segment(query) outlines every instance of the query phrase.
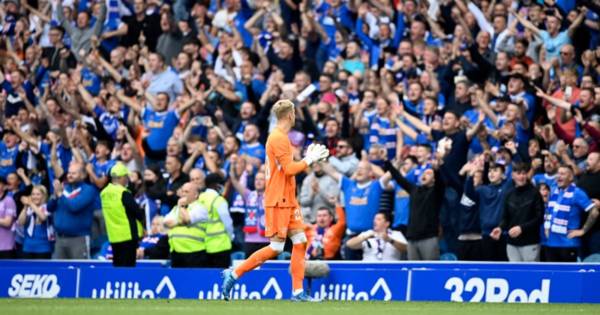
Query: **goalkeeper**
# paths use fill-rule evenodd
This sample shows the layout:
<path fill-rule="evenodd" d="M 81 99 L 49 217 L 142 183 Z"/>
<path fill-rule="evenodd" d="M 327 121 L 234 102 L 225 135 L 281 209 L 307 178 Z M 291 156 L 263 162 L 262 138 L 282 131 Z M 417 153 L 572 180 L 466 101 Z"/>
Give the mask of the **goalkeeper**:
<path fill-rule="evenodd" d="M 254 253 L 234 270 L 229 269 L 223 272 L 224 279 L 221 290 L 224 299 L 228 300 L 235 282 L 246 273 L 258 267 L 266 261 L 275 257 L 284 250 L 285 239 L 289 237 L 293 245 L 291 260 L 292 285 L 293 289 L 292 300 L 297 301 L 314 301 L 303 289 L 304 268 L 307 238 L 304 232 L 304 225 L 301 212 L 296 197 L 296 190 L 295 175 L 305 170 L 314 162 L 326 159 L 329 153 L 327 148 L 320 144 L 312 144 L 308 147 L 306 155 L 302 161 L 294 161 L 288 134 L 295 122 L 295 113 L 294 104 L 288 100 L 280 100 L 274 105 L 272 110 L 277 119 L 277 125 L 267 139 L 265 169 L 266 184 L 264 200 L 266 222 L 265 223 L 265 236 L 270 238 L 270 244 Z"/>

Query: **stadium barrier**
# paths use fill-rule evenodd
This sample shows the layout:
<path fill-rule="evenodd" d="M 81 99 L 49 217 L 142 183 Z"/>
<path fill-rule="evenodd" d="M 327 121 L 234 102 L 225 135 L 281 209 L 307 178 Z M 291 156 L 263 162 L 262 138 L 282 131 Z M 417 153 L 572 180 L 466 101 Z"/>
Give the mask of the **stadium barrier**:
<path fill-rule="evenodd" d="M 600 303 L 600 291 L 596 289 L 600 280 L 600 264 L 479 263 L 435 262 L 364 263 L 356 262 L 331 262 L 329 277 L 313 280 L 311 288 L 313 296 L 333 300 L 438 301 L 477 302 L 596 303 Z M 109 262 L 93 261 L 38 261 L 14 260 L 0 262 L 0 297 L 83 298 L 106 299 L 174 298 L 191 299 L 219 299 L 220 269 L 166 269 L 164 261 L 140 262 L 136 269 L 112 268 Z M 286 299 L 290 298 L 291 288 L 287 262 L 267 262 L 262 268 L 243 277 L 233 290 L 233 298 L 238 299 Z"/>

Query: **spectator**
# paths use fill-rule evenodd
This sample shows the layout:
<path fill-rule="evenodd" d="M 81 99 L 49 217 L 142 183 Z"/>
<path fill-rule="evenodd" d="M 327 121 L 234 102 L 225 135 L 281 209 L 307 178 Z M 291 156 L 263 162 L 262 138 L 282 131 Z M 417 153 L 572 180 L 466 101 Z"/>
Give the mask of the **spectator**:
<path fill-rule="evenodd" d="M 506 178 L 504 165 L 500 164 L 493 164 L 489 166 L 488 175 L 489 184 L 484 184 L 485 180 L 481 182 L 474 182 L 472 177 L 468 177 L 465 185 L 465 195 L 478 204 L 482 237 L 482 254 L 484 260 L 493 261 L 507 261 L 506 239 L 504 237 L 492 238 L 490 235 L 493 229 L 499 225 L 504 212 L 504 204 L 508 190 L 513 187 L 512 181 Z"/>
<path fill-rule="evenodd" d="M 53 243 L 55 239 L 54 229 L 52 224 L 51 215 L 48 211 L 46 202 L 48 198 L 47 191 L 44 186 L 35 186 L 32 191 L 31 196 L 25 196 L 21 197 L 21 201 L 24 206 L 18 218 L 17 223 L 24 227 L 25 235 L 23 246 L 23 257 L 27 259 L 50 259 L 53 251 Z"/>
<path fill-rule="evenodd" d="M 600 200 L 600 185 L 596 184 L 600 181 L 600 153 L 596 152 L 593 152 L 588 155 L 586 163 L 587 166 L 586 171 L 578 180 L 576 185 L 586 193 L 591 200 Z M 600 241 L 598 240 L 600 237 L 600 225 L 597 221 L 588 234 L 586 234 L 582 240 L 584 241 L 583 253 L 583 257 L 600 252 Z"/>
<path fill-rule="evenodd" d="M 525 164 L 518 164 L 513 167 L 512 174 L 512 179 L 514 183 L 514 187 L 506 193 L 503 203 L 502 219 L 498 227 L 494 228 L 490 235 L 495 240 L 499 240 L 504 231 L 507 231 L 508 236 L 507 241 L 507 256 L 509 261 L 539 261 L 540 255 L 540 239 L 539 226 L 543 223 L 544 202 L 541 196 L 537 190 L 529 181 L 527 175 L 529 171 L 529 165 Z"/>
<path fill-rule="evenodd" d="M 561 165 L 558 170 L 556 182 L 556 187 L 552 188 L 551 194 L 549 200 L 545 213 L 544 232 L 547 239 L 545 257 L 546 261 L 557 262 L 573 262 L 577 261 L 578 250 L 581 245 L 581 237 L 591 230 L 598 216 L 598 210 L 599 204 L 590 200 L 583 190 L 582 190 L 573 183 L 574 177 L 574 172 L 569 166 Z M 582 213 L 589 212 L 589 216 L 583 225 L 581 223 Z"/>
<path fill-rule="evenodd" d="M 391 222 L 388 215 L 380 212 L 376 214 L 373 223 L 373 229 L 363 232 L 347 241 L 347 246 L 352 249 L 362 249 L 363 253 L 363 261 L 392 261 L 401 259 L 401 252 L 407 251 L 407 242 L 403 234 L 398 231 L 393 231 L 389 229 Z"/>
<path fill-rule="evenodd" d="M 334 207 L 339 193 L 339 187 L 334 179 L 325 173 L 321 164 L 322 163 L 314 163 L 312 166 L 312 171 L 309 175 L 305 177 L 302 183 L 299 201 L 302 208 L 305 222 L 310 223 L 315 222 L 318 210 L 324 207 L 329 208 Z"/>
<path fill-rule="evenodd" d="M 15 257 L 14 246 L 15 248 L 15 236 L 12 230 L 13 230 L 17 215 L 16 205 L 12 197 L 8 196 L 6 189 L 6 180 L 4 177 L 0 177 L 0 245 L 1 243 L 0 252 L 0 259 L 9 259 Z"/>
<path fill-rule="evenodd" d="M 86 11 L 82 11 L 77 14 L 76 22 L 74 26 L 64 15 L 63 6 L 62 1 L 57 1 L 57 6 L 56 11 L 58 18 L 58 20 L 66 31 L 71 41 L 71 50 L 77 59 L 80 61 L 85 57 L 92 47 L 92 38 L 95 37 L 96 39 L 100 37 L 102 29 L 107 13 L 106 5 L 103 3 L 100 4 L 100 13 L 98 17 L 97 16 L 93 25 L 91 25 L 92 15 Z"/>
<path fill-rule="evenodd" d="M 269 239 L 265 237 L 265 211 L 264 204 L 265 176 L 264 172 L 260 171 L 254 176 L 254 186 L 255 190 L 251 190 L 246 187 L 249 185 L 243 185 L 233 169 L 234 165 L 229 173 L 229 178 L 234 188 L 238 193 L 236 198 L 236 202 L 240 199 L 244 208 L 244 222 L 243 226 L 244 238 L 244 252 L 247 258 L 258 250 L 268 245 Z"/>
<path fill-rule="evenodd" d="M 307 237 L 307 242 L 309 245 L 307 249 L 307 259 L 312 260 L 323 260 L 341 259 L 340 251 L 342 239 L 344 235 L 346 224 L 345 212 L 342 206 L 336 205 L 336 216 L 335 218 L 329 208 L 323 207 L 317 210 L 316 219 L 316 223 L 312 225 L 307 225 L 306 231 Z"/>
<path fill-rule="evenodd" d="M 152 226 L 149 233 L 141 240 L 136 252 L 137 259 L 169 259 L 169 245 L 167 233 L 165 232 L 164 225 L 164 217 L 157 215 L 152 220 Z"/>
<path fill-rule="evenodd" d="M 343 203 L 345 205 L 347 230 L 346 231 L 345 240 L 351 239 L 361 233 L 370 229 L 367 223 L 372 220 L 377 212 L 380 197 L 384 189 L 384 185 L 382 179 L 376 180 L 371 180 L 372 174 L 372 165 L 368 162 L 364 160 L 358 164 L 356 173 L 352 176 L 356 179 L 351 179 L 337 172 L 330 164 L 326 163 L 323 166 L 324 172 L 340 184 L 340 190 L 343 194 L 344 198 Z M 351 248 L 347 248 L 343 256 L 347 260 L 361 260 L 361 252 Z"/>
<path fill-rule="evenodd" d="M 411 183 L 403 176 L 389 162 L 385 165 L 395 182 L 410 195 L 410 212 L 407 228 L 407 251 L 409 260 L 435 260 L 439 259 L 438 230 L 439 232 L 439 215 L 444 193 L 444 184 L 438 171 L 431 169 L 424 171 L 420 178 L 420 185 L 416 185 Z"/>
<path fill-rule="evenodd" d="M 332 155 L 329 159 L 329 163 L 339 172 L 345 176 L 350 177 L 353 175 L 356 170 L 359 161 L 354 152 L 352 151 L 354 150 L 351 143 L 348 139 L 339 139 L 337 142 L 335 155 Z"/>
<path fill-rule="evenodd" d="M 98 208 L 99 200 L 99 194 L 97 189 L 93 186 L 85 182 L 85 176 L 84 167 L 81 163 L 73 161 L 69 166 L 66 178 L 66 184 L 64 185 L 57 180 L 53 183 L 54 187 L 54 198 L 50 199 L 48 203 L 47 208 L 53 217 L 56 235 L 56 239 L 53 257 L 55 259 L 86 259 L 90 257 L 90 239 L 93 216 L 93 211 Z"/>

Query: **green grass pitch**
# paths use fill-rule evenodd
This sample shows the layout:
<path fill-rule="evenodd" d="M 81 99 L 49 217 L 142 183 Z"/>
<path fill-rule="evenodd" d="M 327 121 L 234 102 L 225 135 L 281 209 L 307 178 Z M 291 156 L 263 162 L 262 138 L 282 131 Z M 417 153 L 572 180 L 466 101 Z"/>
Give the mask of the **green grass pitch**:
<path fill-rule="evenodd" d="M 589 315 L 600 314 L 600 305 L 582 304 L 528 304 L 448 303 L 400 302 L 349 302 L 333 301 L 318 303 L 294 303 L 287 301 L 234 301 L 230 302 L 218 301 L 178 300 L 102 300 L 80 299 L 55 299 L 51 300 L 33 299 L 0 299 L 0 314 L 17 315 L 21 314 L 34 315 L 97 315 L 128 315 L 132 314 L 149 315 L 174 315 L 201 314 L 220 315 L 238 314 L 249 315 L 255 314 L 266 315 L 272 314 L 295 315 L 306 315 L 319 314 L 334 315 L 338 314 L 349 315 L 390 315 L 395 314 L 410 315 L 414 314 L 433 315 L 501 315 L 524 314 L 530 315 L 577 314 L 584 314 Z"/>

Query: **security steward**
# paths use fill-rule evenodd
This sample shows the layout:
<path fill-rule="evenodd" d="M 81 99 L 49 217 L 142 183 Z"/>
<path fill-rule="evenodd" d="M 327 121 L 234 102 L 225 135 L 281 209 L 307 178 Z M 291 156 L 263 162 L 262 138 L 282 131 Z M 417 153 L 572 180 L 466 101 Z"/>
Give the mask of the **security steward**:
<path fill-rule="evenodd" d="M 206 242 L 207 266 L 214 268 L 228 268 L 231 264 L 231 256 L 232 241 L 234 236 L 232 220 L 229 211 L 229 207 L 227 202 L 222 196 L 224 184 L 224 179 L 218 173 L 211 173 L 205 179 L 206 190 L 200 195 L 199 201 L 208 211 L 208 219 L 205 224 L 206 230 Z"/>
<path fill-rule="evenodd" d="M 127 168 L 124 164 L 119 162 L 110 169 L 111 182 L 100 192 L 103 216 L 104 216 L 106 229 L 113 253 L 113 266 L 120 267 L 134 267 L 136 264 L 136 252 L 139 240 L 143 235 L 143 228 L 141 222 L 145 222 L 144 212 L 137 204 L 132 193 L 126 189 L 129 180 L 128 176 L 129 172 Z"/>
<path fill-rule="evenodd" d="M 170 229 L 168 235 L 171 258 L 171 267 L 179 268 L 206 267 L 207 263 L 206 250 L 206 222 L 208 218 L 208 213 L 205 207 L 201 205 L 198 199 L 199 190 L 197 185 L 191 181 L 183 185 L 178 191 L 179 199 L 176 206 L 166 215 L 163 222 L 166 227 Z"/>

